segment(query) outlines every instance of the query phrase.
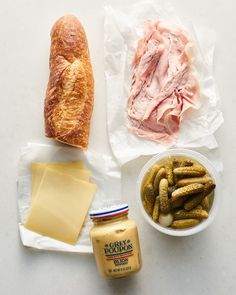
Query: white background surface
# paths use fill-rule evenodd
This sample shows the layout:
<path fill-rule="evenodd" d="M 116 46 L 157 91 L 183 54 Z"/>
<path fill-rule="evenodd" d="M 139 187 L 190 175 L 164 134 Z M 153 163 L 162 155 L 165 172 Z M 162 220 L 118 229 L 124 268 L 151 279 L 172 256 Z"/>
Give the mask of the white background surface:
<path fill-rule="evenodd" d="M 165 294 L 169 295 L 188 294 L 236 294 L 236 273 L 235 269 L 236 253 L 235 174 L 236 160 L 235 93 L 236 69 L 235 0 L 200 0 L 196 1 L 182 0 L 170 1 L 182 15 L 187 16 L 195 22 L 207 25 L 217 31 L 217 42 L 215 66 L 215 73 L 222 99 L 222 107 L 225 117 L 225 125 L 216 133 L 225 167 L 223 179 L 223 198 L 222 207 L 215 222 L 205 231 L 193 237 L 181 238 L 168 237 L 156 232 L 142 219 L 135 199 L 134 190 L 137 174 L 144 162 L 139 160 L 128 164 L 123 170 L 123 180 L 124 196 L 131 206 L 131 216 L 138 222 L 143 255 L 143 268 L 138 274 L 130 278 L 107 282 L 98 275 L 92 255 L 78 255 L 35 251 L 21 246 L 17 225 L 16 180 L 16 166 L 20 148 L 29 141 L 46 142 L 43 132 L 43 102 L 48 75 L 48 62 L 50 41 L 49 32 L 55 20 L 66 13 L 72 13 L 78 16 L 84 25 L 88 36 L 96 84 L 95 104 L 90 139 L 90 148 L 109 153 L 106 127 L 104 66 L 103 59 L 103 4 L 113 4 L 119 7 L 127 4 L 127 0 L 112 1 L 104 0 L 89 1 L 75 0 L 52 0 L 48 1 L 18 0 L 0 1 L 0 27 L 1 37 L 0 46 L 1 60 L 0 65 L 1 105 L 0 111 L 1 141 L 0 149 L 1 161 L 0 167 L 1 175 L 0 182 L 1 192 L 0 215 L 0 295 L 29 295 L 112 294 Z"/>

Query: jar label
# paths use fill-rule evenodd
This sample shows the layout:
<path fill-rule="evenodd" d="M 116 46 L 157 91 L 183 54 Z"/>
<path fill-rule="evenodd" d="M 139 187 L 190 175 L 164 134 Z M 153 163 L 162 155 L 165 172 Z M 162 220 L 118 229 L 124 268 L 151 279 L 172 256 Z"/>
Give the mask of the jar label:
<path fill-rule="evenodd" d="M 127 265 L 129 264 L 129 260 L 133 255 L 133 245 L 130 239 L 125 240 L 123 240 L 107 243 L 104 246 L 104 252 L 106 259 L 107 262 L 110 262 L 109 265 L 114 265 L 112 266 L 116 268 L 110 268 L 109 267 L 108 272 L 120 272 L 127 271 L 131 270 L 131 266 Z"/>

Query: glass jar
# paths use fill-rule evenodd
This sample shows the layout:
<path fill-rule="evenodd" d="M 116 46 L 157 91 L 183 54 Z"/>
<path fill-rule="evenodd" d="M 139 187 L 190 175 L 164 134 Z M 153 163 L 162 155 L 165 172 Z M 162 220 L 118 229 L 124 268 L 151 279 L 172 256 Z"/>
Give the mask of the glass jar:
<path fill-rule="evenodd" d="M 141 257 L 139 241 L 137 227 L 136 223 L 128 218 L 128 204 L 123 204 L 125 205 L 114 206 L 93 211 L 90 212 L 90 216 L 94 223 L 94 225 L 90 232 L 90 236 L 96 261 L 97 266 L 102 276 L 110 279 L 124 277 L 130 275 L 139 271 L 141 267 Z"/>

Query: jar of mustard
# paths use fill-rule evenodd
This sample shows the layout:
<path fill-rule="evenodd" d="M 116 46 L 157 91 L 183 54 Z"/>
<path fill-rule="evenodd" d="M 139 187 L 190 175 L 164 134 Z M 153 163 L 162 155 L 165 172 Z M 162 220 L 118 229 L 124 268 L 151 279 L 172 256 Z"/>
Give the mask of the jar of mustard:
<path fill-rule="evenodd" d="M 127 204 L 108 207 L 90 212 L 90 217 L 93 221 L 94 225 L 90 232 L 90 236 L 96 261 L 97 266 L 102 276 L 109 279 L 124 277 L 130 275 L 139 271 L 141 267 L 141 255 L 137 227 L 136 223 L 128 218 L 128 211 L 129 209 Z"/>

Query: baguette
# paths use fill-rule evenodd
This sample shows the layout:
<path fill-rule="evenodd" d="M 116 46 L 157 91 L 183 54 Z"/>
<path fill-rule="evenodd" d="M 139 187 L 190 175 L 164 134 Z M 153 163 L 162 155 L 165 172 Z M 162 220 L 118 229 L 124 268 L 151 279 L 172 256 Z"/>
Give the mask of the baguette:
<path fill-rule="evenodd" d="M 50 73 L 46 94 L 44 106 L 45 130 L 46 136 L 61 142 L 84 149 L 88 147 L 90 123 L 93 108 L 94 92 L 94 82 L 87 40 L 84 29 L 78 19 L 75 16 L 67 15 L 60 18 L 54 25 L 51 31 Z"/>

